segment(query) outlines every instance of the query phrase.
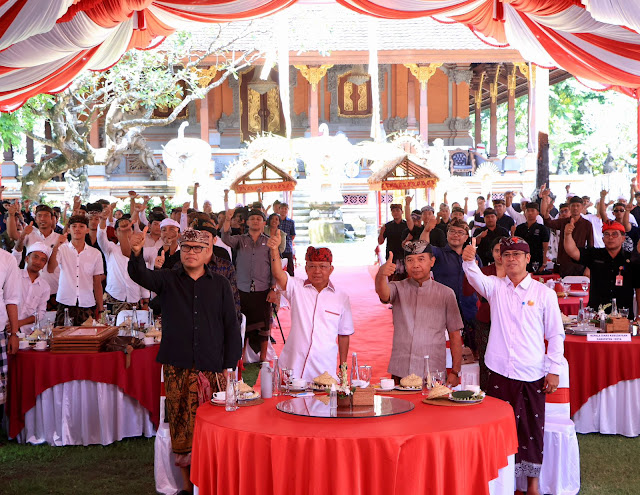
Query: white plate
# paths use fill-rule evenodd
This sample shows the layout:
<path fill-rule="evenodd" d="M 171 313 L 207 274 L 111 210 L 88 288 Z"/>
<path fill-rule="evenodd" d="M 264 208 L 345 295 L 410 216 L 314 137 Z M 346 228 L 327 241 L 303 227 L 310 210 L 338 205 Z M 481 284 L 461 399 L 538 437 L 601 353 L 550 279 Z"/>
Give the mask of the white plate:
<path fill-rule="evenodd" d="M 412 387 L 408 387 L 396 386 L 395 385 L 394 390 L 405 391 L 409 391 L 413 392 L 422 391 L 422 387 L 416 387 L 418 388 Z"/>
<path fill-rule="evenodd" d="M 289 388 L 289 392 L 293 393 L 297 393 L 302 392 L 307 390 L 307 388 L 306 387 L 302 388 L 290 386 Z M 284 390 L 284 387 L 283 388 Z"/>
<path fill-rule="evenodd" d="M 238 402 L 244 402 L 256 400 L 260 398 L 260 394 L 256 392 L 254 392 L 253 395 L 251 395 L 245 398 L 239 399 L 238 398 Z"/>
<path fill-rule="evenodd" d="M 390 391 L 394 390 L 397 387 L 385 388 L 379 387 L 375 390 L 387 392 Z"/>
<path fill-rule="evenodd" d="M 453 402 L 458 403 L 472 404 L 481 403 L 484 399 L 484 397 L 480 399 L 475 400 L 461 399 L 457 399 L 449 396 L 449 400 Z"/>
<path fill-rule="evenodd" d="M 584 297 L 589 295 L 589 293 L 588 292 L 580 291 L 570 291 L 569 294 L 569 296 L 576 297 Z"/>
<path fill-rule="evenodd" d="M 224 405 L 226 404 L 225 400 L 221 400 L 211 399 L 211 403 L 218 405 Z"/>

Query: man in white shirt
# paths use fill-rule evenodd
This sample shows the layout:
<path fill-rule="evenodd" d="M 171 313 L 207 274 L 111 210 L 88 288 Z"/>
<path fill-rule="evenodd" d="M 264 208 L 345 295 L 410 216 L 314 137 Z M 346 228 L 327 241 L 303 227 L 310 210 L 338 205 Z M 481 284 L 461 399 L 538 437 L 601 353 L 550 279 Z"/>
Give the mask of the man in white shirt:
<path fill-rule="evenodd" d="M 354 332 L 350 302 L 347 294 L 335 288 L 329 279 L 333 271 L 331 251 L 327 248 L 316 248 L 309 246 L 306 255 L 306 266 L 307 280 L 293 277 L 283 270 L 279 252 L 280 234 L 277 230 L 275 235 L 269 238 L 267 243 L 270 249 L 272 273 L 279 289 L 291 305 L 291 330 L 280 358 L 280 366 L 293 369 L 294 376 L 310 381 L 326 371 L 334 377 L 339 363 L 344 363 L 347 359 L 350 335 Z"/>
<path fill-rule="evenodd" d="M 525 475 L 528 479 L 527 495 L 540 495 L 538 483 L 543 457 L 545 398 L 542 392 L 552 393 L 557 390 L 563 353 L 564 331 L 556 293 L 544 285 L 533 280 L 526 270 L 530 257 L 528 243 L 515 235 L 500 242 L 501 258 L 507 277 L 485 276 L 475 262 L 475 241 L 463 250 L 463 268 L 469 282 L 477 292 L 489 301 L 491 312 L 491 329 L 484 362 L 488 368 L 488 395 L 507 401 L 514 408 L 519 447 L 515 460 L 515 478 Z M 545 340 L 549 343 L 545 355 Z"/>
<path fill-rule="evenodd" d="M 42 242 L 32 243 L 27 249 L 26 266 L 21 272 L 20 283 L 21 281 L 21 302 L 18 308 L 18 323 L 21 332 L 28 334 L 32 333 L 32 327 L 35 321 L 36 312 L 40 321 L 44 318 L 50 293 L 50 289 L 47 283 L 41 276 L 41 270 L 46 267 L 51 250 Z"/>
<path fill-rule="evenodd" d="M 5 394 L 7 382 L 8 360 L 8 354 L 13 354 L 17 353 L 19 346 L 19 340 L 16 334 L 19 330 L 18 321 L 18 305 L 20 302 L 20 276 L 18 267 L 16 261 L 13 256 L 4 250 L 0 250 L 0 364 L 0 413 L 1 415 L 6 399 Z"/>
<path fill-rule="evenodd" d="M 56 318 L 56 326 L 62 326 L 64 322 L 64 309 L 68 309 L 73 325 L 81 325 L 87 318 L 97 316 L 95 312 L 103 313 L 103 301 L 102 276 L 104 272 L 102 258 L 100 251 L 86 244 L 85 237 L 88 231 L 88 219 L 81 215 L 74 215 L 67 221 L 67 226 L 71 235 L 71 241 L 67 242 L 62 235 L 53 249 L 48 266 L 49 273 L 53 272 L 59 264 L 60 274 L 59 285 L 56 299 L 58 303 Z"/>
<path fill-rule="evenodd" d="M 118 239 L 118 245 L 108 240 L 106 231 L 108 211 L 103 211 L 97 231 L 97 241 L 106 258 L 107 268 L 107 276 L 105 302 L 111 310 L 111 314 L 116 315 L 123 310 L 130 310 L 135 305 L 139 304 L 140 300 L 149 297 L 149 292 L 131 280 L 127 270 L 131 250 L 130 243 L 132 232 L 131 220 L 124 218 L 117 220 L 115 226 L 115 232 Z M 154 251 L 151 247 L 143 249 L 145 261 L 149 265 L 155 258 Z"/>

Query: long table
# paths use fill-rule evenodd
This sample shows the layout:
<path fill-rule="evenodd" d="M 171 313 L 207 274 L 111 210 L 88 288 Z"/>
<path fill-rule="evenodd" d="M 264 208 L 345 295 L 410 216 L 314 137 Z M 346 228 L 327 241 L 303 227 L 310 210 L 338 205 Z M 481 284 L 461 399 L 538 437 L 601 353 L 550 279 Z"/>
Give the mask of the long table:
<path fill-rule="evenodd" d="M 513 463 L 507 478 L 508 488 L 501 490 L 490 490 L 491 481 L 499 478 L 500 470 L 507 467 L 517 449 L 517 438 L 513 410 L 507 403 L 487 397 L 482 404 L 462 407 L 444 407 L 421 404 L 421 394 L 402 396 L 415 403 L 415 409 L 405 414 L 380 418 L 311 418 L 288 415 L 276 410 L 276 403 L 284 398 L 267 399 L 262 405 L 240 408 L 234 412 L 226 412 L 224 407 L 203 404 L 197 411 L 192 456 L 191 477 L 200 494 L 271 495 L 346 493 L 365 493 L 369 495 L 383 495 L 423 493 L 450 495 L 465 494 L 513 493 Z"/>
<path fill-rule="evenodd" d="M 105 352 L 89 354 L 57 354 L 46 351 L 24 350 L 10 357 L 9 364 L 7 414 L 9 418 L 9 436 L 24 442 L 38 443 L 45 442 L 55 445 L 85 445 L 93 443 L 107 444 L 127 436 L 152 435 L 159 423 L 160 381 L 161 365 L 155 361 L 159 346 L 150 346 L 142 349 L 132 351 L 130 368 L 125 368 L 125 356 L 123 352 Z"/>
<path fill-rule="evenodd" d="M 588 342 L 585 336 L 567 335 L 565 341 L 565 356 L 569 364 L 570 382 L 570 406 L 577 433 L 599 432 L 606 434 L 620 434 L 631 437 L 640 435 L 640 359 L 640 337 L 632 337 L 632 342 Z"/>

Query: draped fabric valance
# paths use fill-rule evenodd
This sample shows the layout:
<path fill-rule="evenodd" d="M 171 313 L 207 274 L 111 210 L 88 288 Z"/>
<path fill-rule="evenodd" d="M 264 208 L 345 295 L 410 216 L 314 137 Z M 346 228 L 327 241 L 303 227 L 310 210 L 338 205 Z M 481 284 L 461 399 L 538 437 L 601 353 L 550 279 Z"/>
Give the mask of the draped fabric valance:
<path fill-rule="evenodd" d="M 40 93 L 53 93 L 65 89 L 82 70 L 103 71 L 116 63 L 125 51 L 132 48 L 148 49 L 157 45 L 176 29 L 186 29 L 193 23 L 216 23 L 250 19 L 273 14 L 294 4 L 296 0 L 0 0 L 0 111 L 16 110 L 26 99 Z M 375 17 L 401 19 L 429 16 L 444 22 L 460 22 L 467 26 L 483 40 L 495 45 L 518 49 L 525 59 L 544 67 L 561 67 L 596 89 L 615 87 L 633 95 L 640 86 L 640 9 L 634 0 L 335 0 L 340 4 L 357 12 Z"/>

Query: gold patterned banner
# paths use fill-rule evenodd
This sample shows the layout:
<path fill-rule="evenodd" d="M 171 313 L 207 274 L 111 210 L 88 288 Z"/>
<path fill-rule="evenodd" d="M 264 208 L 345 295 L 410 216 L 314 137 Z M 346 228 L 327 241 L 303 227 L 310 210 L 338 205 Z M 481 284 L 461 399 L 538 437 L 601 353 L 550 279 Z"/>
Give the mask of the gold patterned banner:
<path fill-rule="evenodd" d="M 261 183 L 239 184 L 234 187 L 234 191 L 237 193 L 270 192 L 274 192 L 291 191 L 295 190 L 296 182 L 288 181 L 287 182 L 269 183 Z"/>
<path fill-rule="evenodd" d="M 418 189 L 435 188 L 438 180 L 434 178 L 418 178 L 414 179 L 407 179 L 384 181 L 370 184 L 370 190 L 380 190 L 384 191 L 391 190 Z"/>

